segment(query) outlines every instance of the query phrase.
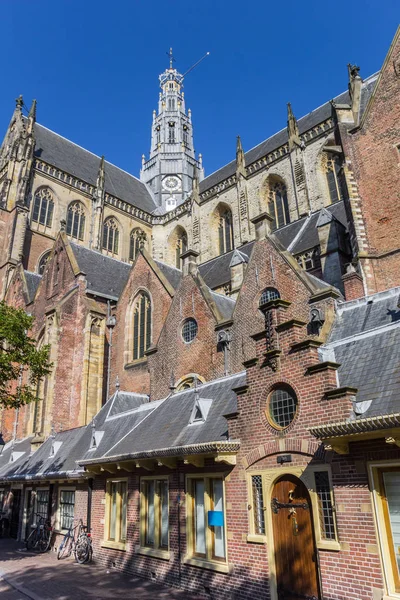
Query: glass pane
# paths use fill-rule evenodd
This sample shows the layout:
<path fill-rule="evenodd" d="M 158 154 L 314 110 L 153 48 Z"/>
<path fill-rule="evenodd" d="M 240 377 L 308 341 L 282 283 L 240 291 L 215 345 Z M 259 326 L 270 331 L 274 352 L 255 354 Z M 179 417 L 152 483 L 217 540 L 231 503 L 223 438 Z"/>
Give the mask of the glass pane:
<path fill-rule="evenodd" d="M 216 558 L 225 558 L 224 528 L 223 526 L 213 526 L 214 536 L 214 551 L 213 553 Z M 223 504 L 223 481 L 220 479 L 212 479 L 213 498 L 212 496 L 213 504 L 213 510 L 218 511 L 223 513 L 224 509 Z"/>
<path fill-rule="evenodd" d="M 110 486 L 110 500 L 109 533 L 109 540 L 115 540 L 116 530 L 116 525 L 117 503 L 117 483 L 112 482 Z"/>
<path fill-rule="evenodd" d="M 121 498 L 121 521 L 120 540 L 125 542 L 126 538 L 127 513 L 127 486 L 126 482 L 120 482 Z"/>
<path fill-rule="evenodd" d="M 103 227 L 103 248 L 106 249 L 107 249 L 107 245 L 108 231 L 108 226 L 105 224 Z"/>
<path fill-rule="evenodd" d="M 42 517 L 47 520 L 48 513 L 49 495 L 49 491 L 47 490 L 39 490 L 37 491 L 36 500 L 36 507 L 37 505 L 36 511 Z"/>
<path fill-rule="evenodd" d="M 335 175 L 334 175 L 333 171 L 328 171 L 327 174 L 327 178 L 329 190 L 331 201 L 332 203 L 338 201 L 338 197 L 336 183 Z"/>
<path fill-rule="evenodd" d="M 160 542 L 160 547 L 168 548 L 168 534 L 169 530 L 168 517 L 168 482 L 164 480 L 160 480 L 160 522 L 161 520 L 160 533 L 161 537 Z"/>
<path fill-rule="evenodd" d="M 146 483 L 147 507 L 147 511 L 146 534 L 146 544 L 152 546 L 154 545 L 154 531 L 155 527 L 154 512 L 154 493 L 155 481 L 149 481 Z"/>
<path fill-rule="evenodd" d="M 40 198 L 36 196 L 35 198 L 33 211 L 32 220 L 36 222 L 38 221 L 39 212 L 40 208 Z"/>
<path fill-rule="evenodd" d="M 139 345 L 139 358 L 144 357 L 145 343 L 145 323 L 146 301 L 145 296 L 142 296 L 140 302 L 140 322 Z"/>
<path fill-rule="evenodd" d="M 40 212 L 39 223 L 44 225 L 46 221 L 47 199 L 43 198 L 41 204 Z"/>
<path fill-rule="evenodd" d="M 119 244 L 119 231 L 117 228 L 115 231 L 114 242 L 113 247 L 114 245 L 113 252 L 116 254 L 118 254 Z"/>
<path fill-rule="evenodd" d="M 194 480 L 194 515 L 195 553 L 204 554 L 206 553 L 205 535 L 205 514 L 204 497 L 205 489 L 204 480 Z"/>
<path fill-rule="evenodd" d="M 74 509 L 75 497 L 75 492 L 71 491 L 63 490 L 60 494 L 60 523 L 61 529 L 67 529 L 73 526 Z"/>
<path fill-rule="evenodd" d="M 398 570 L 398 574 L 400 575 L 400 472 L 387 472 L 383 474 L 385 490 L 387 500 L 391 532 L 391 541 L 389 538 L 389 545 L 391 542 L 393 548 Z"/>
<path fill-rule="evenodd" d="M 50 227 L 51 226 L 53 213 L 54 203 L 50 200 L 49 199 L 48 206 L 47 217 L 46 222 L 46 226 Z"/>
<path fill-rule="evenodd" d="M 73 231 L 72 236 L 77 239 L 78 237 L 78 233 L 79 217 L 78 213 L 76 213 L 74 214 L 73 225 Z"/>
<path fill-rule="evenodd" d="M 82 215 L 80 217 L 79 237 L 80 240 L 83 240 L 84 238 L 85 221 L 85 217 L 86 216 Z"/>
<path fill-rule="evenodd" d="M 326 539 L 335 539 L 335 533 L 333 509 L 331 495 L 329 480 L 329 474 L 325 471 L 315 473 L 316 492 L 317 492 L 319 503 L 320 520 L 321 528 L 321 536 Z"/>
<path fill-rule="evenodd" d="M 68 209 L 67 214 L 66 234 L 71 235 L 72 229 L 73 213 L 71 209 Z"/>
<path fill-rule="evenodd" d="M 252 487 L 253 501 L 254 523 L 254 532 L 257 534 L 265 535 L 264 506 L 262 491 L 262 479 L 261 475 L 256 475 L 252 477 Z"/>

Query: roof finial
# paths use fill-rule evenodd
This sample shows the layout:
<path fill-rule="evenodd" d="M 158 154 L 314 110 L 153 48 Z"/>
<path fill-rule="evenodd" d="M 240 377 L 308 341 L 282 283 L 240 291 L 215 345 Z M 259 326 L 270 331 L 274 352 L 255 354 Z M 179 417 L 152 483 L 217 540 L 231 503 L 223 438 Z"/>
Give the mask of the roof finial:
<path fill-rule="evenodd" d="M 105 159 L 103 154 L 101 157 L 97 178 L 96 185 L 98 189 L 102 190 L 104 189 L 105 175 Z"/>
<path fill-rule="evenodd" d="M 296 145 L 301 147 L 301 143 L 297 121 L 294 115 L 292 109 L 291 104 L 289 101 L 287 104 L 287 115 L 288 113 L 287 127 L 289 142 L 289 150 L 292 150 Z"/>
<path fill-rule="evenodd" d="M 36 121 L 36 112 L 37 102 L 35 98 L 32 102 L 32 104 L 29 111 L 28 118 L 30 118 L 34 121 Z"/>
<path fill-rule="evenodd" d="M 245 165 L 245 157 L 242 145 L 240 136 L 238 134 L 237 138 L 236 149 L 236 169 L 237 173 L 241 173 L 242 175 L 246 176 Z"/>
<path fill-rule="evenodd" d="M 20 110 L 22 110 L 23 104 L 23 96 L 21 95 L 17 98 L 16 99 L 16 107 Z"/>
<path fill-rule="evenodd" d="M 174 57 L 173 54 L 172 47 L 170 47 L 170 49 L 168 53 L 167 53 L 169 56 L 170 65 L 170 69 L 173 69 L 173 62 L 176 62 Z"/>
<path fill-rule="evenodd" d="M 117 373 L 116 378 L 115 387 L 117 392 L 119 392 L 120 387 L 120 383 L 118 374 Z"/>

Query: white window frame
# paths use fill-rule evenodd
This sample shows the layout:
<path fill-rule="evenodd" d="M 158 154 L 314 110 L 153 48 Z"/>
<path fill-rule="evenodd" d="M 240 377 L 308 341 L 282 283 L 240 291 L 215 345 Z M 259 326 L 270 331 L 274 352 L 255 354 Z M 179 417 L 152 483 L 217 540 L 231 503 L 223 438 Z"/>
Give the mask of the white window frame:
<path fill-rule="evenodd" d="M 74 520 L 75 518 L 76 496 L 76 487 L 70 486 L 62 486 L 58 488 L 57 499 L 57 507 L 55 519 L 55 530 L 61 533 L 66 533 L 68 529 L 61 528 L 61 493 L 64 491 L 71 492 L 75 492 L 74 511 Z"/>

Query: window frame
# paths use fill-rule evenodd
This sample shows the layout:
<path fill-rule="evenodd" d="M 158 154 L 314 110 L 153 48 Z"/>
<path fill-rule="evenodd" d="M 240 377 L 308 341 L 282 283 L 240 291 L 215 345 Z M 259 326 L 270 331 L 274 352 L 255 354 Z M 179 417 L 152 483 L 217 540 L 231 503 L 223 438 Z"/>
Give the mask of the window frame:
<path fill-rule="evenodd" d="M 128 478 L 111 478 L 106 480 L 105 501 L 104 537 L 101 543 L 101 546 L 125 551 L 127 542 L 127 522 L 129 499 Z M 110 516 L 112 504 L 111 488 L 112 484 L 125 485 L 125 508 L 123 505 L 123 496 L 120 489 L 117 489 L 117 494 L 119 497 L 116 506 L 115 529 L 115 539 L 110 539 L 110 530 L 112 522 L 111 515 Z M 123 514 L 125 511 L 125 532 L 122 532 L 122 526 Z"/>
<path fill-rule="evenodd" d="M 268 212 L 273 219 L 271 226 L 271 230 L 274 231 L 283 227 L 291 223 L 290 216 L 290 211 L 288 195 L 288 189 L 284 181 L 280 180 L 274 180 L 269 183 L 268 204 Z"/>
<path fill-rule="evenodd" d="M 44 517 L 46 521 L 49 519 L 49 514 L 50 492 L 50 488 L 48 487 L 39 487 L 33 490 L 35 494 L 34 506 L 35 506 L 34 512 L 33 523 L 32 524 L 35 528 L 37 524 L 37 514 L 39 513 L 38 508 L 38 494 L 41 492 L 47 492 L 48 496 L 47 505 L 47 509 L 46 513 Z"/>
<path fill-rule="evenodd" d="M 184 563 L 213 570 L 218 572 L 227 573 L 231 571 L 231 566 L 228 562 L 228 557 L 226 505 L 226 488 L 225 484 L 226 474 L 222 473 L 198 473 L 200 474 L 186 474 L 186 554 L 183 559 Z M 208 511 L 213 510 L 212 489 L 212 482 L 217 479 L 222 482 L 224 525 L 223 526 L 223 538 L 225 557 L 219 558 L 215 556 L 215 536 L 214 532 L 208 524 Z M 195 527 L 194 523 L 195 513 L 195 502 L 194 483 L 197 479 L 204 482 L 204 517 L 205 539 L 205 554 L 196 553 L 194 548 L 195 540 Z"/>
<path fill-rule="evenodd" d="M 146 476 L 140 477 L 140 545 L 136 553 L 148 555 L 166 560 L 170 560 L 170 484 L 168 475 L 160 475 L 156 476 Z M 157 482 L 166 482 L 167 486 L 168 510 L 167 514 L 168 526 L 168 544 L 166 547 L 162 545 L 161 534 L 162 536 L 161 523 L 161 512 L 162 506 L 160 494 L 156 492 Z M 154 482 L 154 544 L 151 545 L 146 541 L 147 529 L 148 503 L 149 499 L 147 495 L 148 492 L 147 487 L 149 482 Z"/>
<path fill-rule="evenodd" d="M 150 294 L 144 290 L 140 290 L 136 295 L 132 304 L 131 317 L 130 321 L 132 330 L 131 363 L 136 363 L 147 360 L 146 352 L 150 347 L 152 343 L 153 315 L 153 306 Z M 141 310 L 142 299 L 145 301 L 143 315 Z M 142 337 L 143 337 L 143 353 L 141 341 Z M 148 304 L 146 306 L 146 300 Z"/>
<path fill-rule="evenodd" d="M 74 521 L 75 517 L 76 495 L 76 487 L 61 486 L 58 490 L 57 499 L 57 510 L 55 522 L 56 522 L 56 530 L 61 533 L 67 533 L 67 528 L 62 528 L 61 515 L 61 496 L 62 492 L 74 492 L 74 514 L 72 520 Z"/>
<path fill-rule="evenodd" d="M 383 576 L 384 581 L 388 598 L 398 598 L 400 593 L 400 575 L 393 565 L 393 549 L 388 537 L 388 516 L 385 508 L 384 493 L 384 486 L 382 480 L 382 476 L 383 472 L 394 471 L 400 472 L 400 461 L 397 459 L 390 461 L 372 462 L 368 463 L 368 473 L 371 492 L 377 541 L 381 560 Z"/>
<path fill-rule="evenodd" d="M 46 231 L 52 228 L 55 209 L 55 198 L 51 189 L 45 185 L 36 189 L 33 195 L 30 224 L 35 223 L 38 229 Z M 42 213 L 44 212 L 44 222 L 41 222 Z M 43 211 L 43 203 L 46 202 L 45 210 Z M 47 197 L 43 197 L 45 193 L 47 193 Z M 37 213 L 35 218 L 36 211 Z"/>
<path fill-rule="evenodd" d="M 79 200 L 74 200 L 67 206 L 66 221 L 66 235 L 72 239 L 78 241 L 85 241 L 86 225 L 86 208 L 84 204 Z M 77 223 L 77 230 L 75 235 L 74 231 L 75 227 L 75 223 Z M 70 232 L 68 230 L 70 225 Z"/>
<path fill-rule="evenodd" d="M 102 231 L 102 236 L 101 241 L 102 251 L 106 254 L 112 256 L 119 256 L 121 237 L 120 232 L 121 228 L 119 223 L 114 216 L 108 216 L 103 220 Z M 110 232 L 112 229 L 112 238 L 111 249 L 109 248 L 110 244 Z M 106 237 L 107 243 L 105 246 L 105 230 L 106 226 L 108 231 Z M 112 225 L 108 225 L 109 222 Z"/>
<path fill-rule="evenodd" d="M 219 255 L 223 255 L 234 250 L 234 239 L 233 218 L 233 214 L 230 208 L 226 207 L 228 208 L 221 209 L 219 213 L 218 235 L 219 251 Z"/>
<path fill-rule="evenodd" d="M 297 394 L 293 388 L 287 384 L 283 383 L 278 383 L 270 389 L 265 406 L 264 414 L 270 426 L 276 431 L 286 431 L 292 426 L 296 419 L 299 413 L 300 407 L 300 402 L 299 398 Z M 284 391 L 295 400 L 295 410 L 293 416 L 291 420 L 288 424 L 283 426 L 276 422 L 271 412 L 271 400 L 274 393 L 280 391 Z"/>

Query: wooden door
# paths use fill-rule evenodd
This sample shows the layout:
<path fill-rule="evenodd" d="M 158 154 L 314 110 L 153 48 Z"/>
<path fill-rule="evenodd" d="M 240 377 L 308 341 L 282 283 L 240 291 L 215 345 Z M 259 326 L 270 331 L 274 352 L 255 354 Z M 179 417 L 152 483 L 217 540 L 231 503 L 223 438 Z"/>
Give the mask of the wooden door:
<path fill-rule="evenodd" d="M 14 489 L 12 491 L 13 497 L 11 513 L 10 532 L 10 537 L 14 538 L 16 539 L 18 535 L 19 523 L 20 508 L 21 502 L 21 490 Z"/>
<path fill-rule="evenodd" d="M 287 475 L 278 480 L 274 486 L 271 501 L 277 588 L 279 600 L 319 600 L 320 598 L 317 558 L 313 527 L 311 501 L 305 485 L 295 476 Z"/>

